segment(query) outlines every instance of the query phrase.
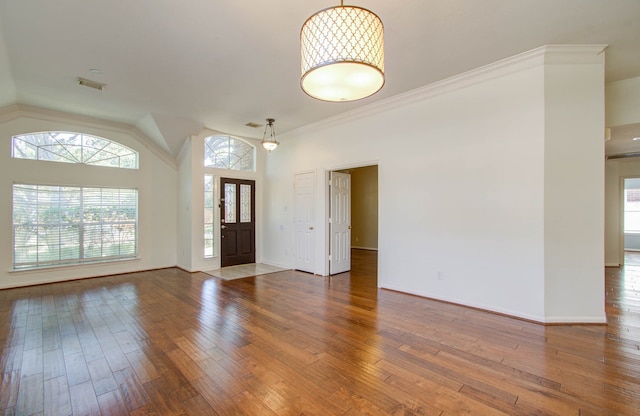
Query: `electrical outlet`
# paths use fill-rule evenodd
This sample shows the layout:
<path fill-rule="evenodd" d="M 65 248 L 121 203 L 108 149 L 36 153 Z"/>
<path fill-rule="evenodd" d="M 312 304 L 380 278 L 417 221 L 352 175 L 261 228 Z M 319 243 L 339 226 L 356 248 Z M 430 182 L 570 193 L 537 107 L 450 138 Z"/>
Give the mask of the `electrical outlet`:
<path fill-rule="evenodd" d="M 444 273 L 442 271 L 438 271 L 437 274 L 437 280 L 444 280 Z"/>

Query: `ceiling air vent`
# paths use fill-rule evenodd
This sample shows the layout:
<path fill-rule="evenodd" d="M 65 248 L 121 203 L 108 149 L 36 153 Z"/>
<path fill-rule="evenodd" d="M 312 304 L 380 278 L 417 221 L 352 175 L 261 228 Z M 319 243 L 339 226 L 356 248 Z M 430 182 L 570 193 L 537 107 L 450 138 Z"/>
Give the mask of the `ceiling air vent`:
<path fill-rule="evenodd" d="M 77 78 L 77 83 L 80 85 L 92 88 L 101 91 L 103 91 L 106 84 L 95 81 L 90 80 L 80 77 Z"/>

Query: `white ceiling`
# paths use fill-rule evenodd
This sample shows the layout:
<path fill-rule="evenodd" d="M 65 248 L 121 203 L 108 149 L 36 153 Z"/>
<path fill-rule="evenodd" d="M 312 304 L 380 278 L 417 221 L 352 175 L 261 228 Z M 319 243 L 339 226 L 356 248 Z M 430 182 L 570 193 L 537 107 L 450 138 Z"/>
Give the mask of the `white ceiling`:
<path fill-rule="evenodd" d="M 264 129 L 245 127 L 248 122 L 264 123 L 265 118 L 273 116 L 278 134 L 547 44 L 606 44 L 606 77 L 608 82 L 640 76 L 640 0 L 358 0 L 352 4 L 367 8 L 379 15 L 385 25 L 386 83 L 380 93 L 355 103 L 325 103 L 306 96 L 299 87 L 299 30 L 305 19 L 320 9 L 337 5 L 339 1 L 315 0 L 235 0 L 0 0 L 0 107 L 15 103 L 32 105 L 136 125 L 175 157 L 187 135 L 198 133 L 203 126 L 228 134 L 260 138 Z M 76 85 L 76 76 L 108 84 L 102 92 Z M 101 76 L 89 70 L 100 69 Z"/>

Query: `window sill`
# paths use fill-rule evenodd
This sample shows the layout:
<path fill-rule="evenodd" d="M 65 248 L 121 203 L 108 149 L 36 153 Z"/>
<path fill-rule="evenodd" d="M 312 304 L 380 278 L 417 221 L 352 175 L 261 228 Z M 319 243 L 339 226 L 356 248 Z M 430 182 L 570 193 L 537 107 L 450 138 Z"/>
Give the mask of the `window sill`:
<path fill-rule="evenodd" d="M 44 273 L 53 271 L 76 270 L 78 269 L 93 268 L 97 266 L 106 266 L 119 264 L 129 262 L 133 262 L 141 260 L 140 256 L 131 258 L 121 259 L 115 259 L 72 264 L 56 265 L 15 269 L 8 270 L 10 274 L 35 273 Z"/>

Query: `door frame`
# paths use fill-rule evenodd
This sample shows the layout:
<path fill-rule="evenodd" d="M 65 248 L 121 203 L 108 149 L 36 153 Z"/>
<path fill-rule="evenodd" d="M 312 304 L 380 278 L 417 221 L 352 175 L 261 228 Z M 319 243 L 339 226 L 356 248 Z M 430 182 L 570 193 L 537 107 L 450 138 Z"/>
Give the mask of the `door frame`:
<path fill-rule="evenodd" d="M 218 203 L 219 209 L 219 220 L 218 224 L 220 239 L 220 267 L 227 267 L 236 265 L 256 263 L 257 255 L 257 217 L 257 202 L 256 181 L 253 179 L 241 179 L 228 176 L 221 176 L 219 179 Z M 240 204 L 241 198 L 240 193 L 242 182 L 250 184 L 251 188 L 251 222 L 251 243 L 252 249 L 249 257 L 250 261 L 232 264 L 223 264 L 224 256 L 224 248 L 226 241 L 222 241 L 224 237 L 222 228 L 226 226 L 222 213 L 224 205 L 223 199 L 225 188 L 223 185 L 226 181 L 229 183 L 235 183 L 238 185 L 236 189 L 236 212 L 240 212 Z M 234 226 L 239 227 L 242 223 L 239 214 Z M 238 246 L 238 242 L 236 242 L 236 249 Z"/>
<path fill-rule="evenodd" d="M 640 179 L 640 176 L 636 175 L 630 175 L 626 176 L 619 176 L 619 192 L 618 196 L 619 204 L 618 237 L 619 251 L 619 262 L 618 266 L 623 266 L 625 263 L 625 231 L 624 227 L 625 213 L 625 189 L 626 191 L 625 181 L 628 179 Z"/>
<path fill-rule="evenodd" d="M 311 203 L 313 207 L 313 219 L 312 219 L 314 228 L 313 239 L 313 260 L 312 271 L 306 271 L 317 275 L 318 274 L 318 253 L 317 246 L 318 232 L 316 224 L 318 224 L 318 214 L 317 203 L 318 197 L 317 193 L 318 189 L 318 174 L 317 170 L 309 170 L 305 171 L 295 172 L 293 176 L 294 180 L 293 217 L 293 229 L 294 233 L 293 242 L 294 270 L 298 266 L 297 259 L 298 254 L 297 237 L 295 234 L 297 233 L 296 224 L 297 205 L 296 198 L 297 198 L 296 191 L 296 178 L 300 175 L 313 175 L 313 184 L 312 199 Z"/>
<path fill-rule="evenodd" d="M 322 276 L 330 276 L 330 261 L 329 257 L 331 252 L 331 241 L 329 221 L 331 212 L 330 199 L 330 173 L 334 171 L 339 171 L 349 169 L 354 169 L 372 166 L 378 166 L 378 202 L 378 268 L 379 270 L 380 254 L 382 247 L 382 240 L 380 237 L 380 218 L 383 218 L 380 214 L 381 205 L 380 204 L 382 194 L 381 181 L 382 173 L 380 160 L 369 161 L 343 165 L 325 169 L 321 178 L 324 182 L 323 186 L 324 190 L 324 199 L 322 209 L 322 214 L 324 229 L 324 242 L 320 245 L 323 251 L 322 262 L 323 269 Z"/>

